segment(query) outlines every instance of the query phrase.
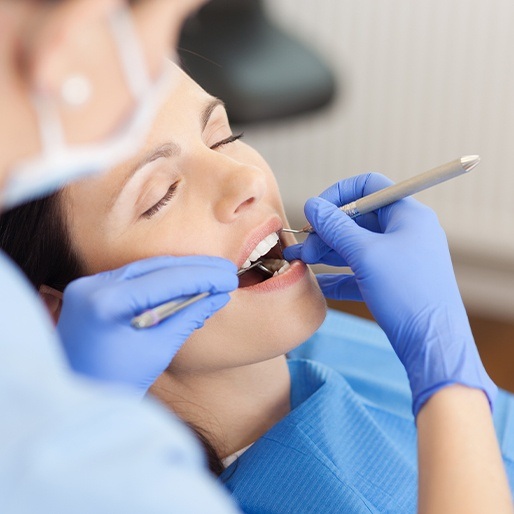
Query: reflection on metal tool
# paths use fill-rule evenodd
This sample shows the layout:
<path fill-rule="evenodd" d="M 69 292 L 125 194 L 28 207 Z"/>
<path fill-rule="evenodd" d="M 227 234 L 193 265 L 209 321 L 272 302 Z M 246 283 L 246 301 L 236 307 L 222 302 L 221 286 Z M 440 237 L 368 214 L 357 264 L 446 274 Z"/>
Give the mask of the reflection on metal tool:
<path fill-rule="evenodd" d="M 157 324 L 190 305 L 210 295 L 210 292 L 206 292 L 188 297 L 182 300 L 175 300 L 167 302 L 145 312 L 135 317 L 131 321 L 131 325 L 135 328 L 140 329 L 152 327 Z M 261 261 L 257 261 L 246 268 L 241 269 L 237 272 L 237 276 L 240 276 L 245 273 L 250 269 L 257 268 L 271 276 L 273 272 L 267 269 Z"/>
<path fill-rule="evenodd" d="M 390 204 L 421 191 L 470 171 L 481 161 L 478 155 L 470 155 L 455 160 L 405 180 L 340 207 L 340 209 L 352 218 L 368 213 Z M 315 231 L 310 224 L 299 230 L 283 228 L 282 232 L 299 233 L 311 233 Z"/>

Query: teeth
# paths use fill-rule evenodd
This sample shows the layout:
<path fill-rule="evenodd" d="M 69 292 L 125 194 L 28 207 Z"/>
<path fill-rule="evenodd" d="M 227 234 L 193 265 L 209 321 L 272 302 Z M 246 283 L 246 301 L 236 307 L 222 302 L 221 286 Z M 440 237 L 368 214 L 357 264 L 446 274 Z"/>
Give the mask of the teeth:
<path fill-rule="evenodd" d="M 278 242 L 279 238 L 276 233 L 272 233 L 265 238 L 257 244 L 256 248 L 252 251 L 248 258 L 243 265 L 241 269 L 247 268 L 251 263 L 256 261 L 262 256 L 269 252 Z"/>
<path fill-rule="evenodd" d="M 282 266 L 272 275 L 275 276 L 279 275 L 287 271 L 290 267 L 290 263 L 287 261 L 284 260 L 280 261 L 282 264 Z"/>
<path fill-rule="evenodd" d="M 279 270 L 282 266 L 285 261 L 281 259 L 265 259 L 262 261 L 264 266 L 269 270 L 273 272 L 275 272 Z"/>

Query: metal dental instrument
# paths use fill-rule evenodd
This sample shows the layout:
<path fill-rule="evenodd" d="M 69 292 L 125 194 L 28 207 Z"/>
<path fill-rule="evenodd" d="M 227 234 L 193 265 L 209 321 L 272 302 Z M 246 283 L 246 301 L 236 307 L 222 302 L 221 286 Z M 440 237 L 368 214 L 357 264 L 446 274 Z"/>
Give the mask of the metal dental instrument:
<path fill-rule="evenodd" d="M 210 295 L 210 292 L 206 292 L 191 296 L 183 300 L 175 300 L 164 303 L 156 307 L 146 311 L 132 319 L 131 322 L 132 327 L 139 329 L 152 327 L 188 306 Z M 262 261 L 256 261 L 246 268 L 241 269 L 237 272 L 237 276 L 241 276 L 249 270 L 253 268 L 257 268 L 271 276 L 273 272 L 265 267 Z"/>
<path fill-rule="evenodd" d="M 340 209 L 352 218 L 371 212 L 399 200 L 470 171 L 480 163 L 480 157 L 477 155 L 471 155 L 457 159 L 405 180 L 340 207 Z M 299 230 L 285 228 L 281 231 L 292 233 L 311 233 L 315 231 L 310 224 Z"/>

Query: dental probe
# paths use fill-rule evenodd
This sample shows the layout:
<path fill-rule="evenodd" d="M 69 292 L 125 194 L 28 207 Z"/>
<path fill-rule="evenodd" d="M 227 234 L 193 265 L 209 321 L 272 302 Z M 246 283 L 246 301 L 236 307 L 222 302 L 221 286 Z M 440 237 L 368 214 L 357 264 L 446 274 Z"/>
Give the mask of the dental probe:
<path fill-rule="evenodd" d="M 373 211 L 421 191 L 470 171 L 480 163 L 480 157 L 477 155 L 471 155 L 457 159 L 405 180 L 342 206 L 340 209 L 353 219 L 359 216 Z M 299 230 L 284 228 L 282 232 L 299 233 L 311 233 L 315 231 L 310 224 Z"/>
<path fill-rule="evenodd" d="M 210 292 L 204 292 L 189 297 L 184 300 L 175 300 L 164 303 L 156 307 L 146 311 L 135 317 L 131 321 L 131 326 L 138 329 L 148 328 L 157 324 L 190 305 L 210 295 Z M 242 275 L 251 269 L 256 267 L 272 276 L 273 273 L 265 267 L 262 261 L 256 261 L 246 268 L 240 269 L 237 273 L 238 277 Z"/>

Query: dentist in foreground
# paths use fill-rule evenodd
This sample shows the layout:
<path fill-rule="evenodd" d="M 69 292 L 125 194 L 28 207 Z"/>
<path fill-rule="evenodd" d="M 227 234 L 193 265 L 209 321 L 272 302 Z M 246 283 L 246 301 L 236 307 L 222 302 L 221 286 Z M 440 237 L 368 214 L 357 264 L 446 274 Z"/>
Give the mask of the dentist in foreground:
<path fill-rule="evenodd" d="M 229 300 L 228 293 L 237 287 L 236 267 L 226 260 L 204 257 L 160 257 L 137 262 L 117 270 L 82 279 L 74 285 L 72 301 L 65 297 L 58 328 L 59 341 L 34 293 L 6 256 L 0 256 L 0 399 L 4 415 L 0 427 L 0 512 L 234 512 L 235 507 L 204 471 L 200 451 L 185 428 L 150 402 L 136 402 L 168 365 L 189 335 Z M 360 227 L 335 208 L 388 185 L 383 176 L 369 175 L 343 181 L 307 203 L 306 214 L 316 232 L 304 244 L 288 248 L 286 258 L 351 266 L 355 276 L 321 276 L 319 282 L 326 295 L 365 300 L 388 336 L 409 377 L 419 432 L 420 505 L 425 512 L 511 512 L 510 498 L 489 412 L 497 390 L 480 363 L 454 277 L 444 235 L 432 211 L 408 199 L 361 218 Z M 2 205 L 7 208 L 52 191 L 72 179 L 108 167 L 128 155 L 134 140 L 141 140 L 165 89 L 173 86 L 173 78 L 162 74 L 161 58 L 172 34 L 175 40 L 181 20 L 197 2 L 162 0 L 131 2 L 131 10 L 122 2 L 99 0 L 39 2 L 0 0 L 2 73 L 0 178 Z M 176 297 L 206 291 L 212 295 L 149 331 L 134 331 L 126 322 L 145 309 Z M 66 357 L 80 365 L 80 371 L 97 382 L 79 378 L 69 370 Z M 60 342 L 77 355 L 62 355 Z M 126 344 L 123 354 L 114 350 L 122 339 Z M 481 452 L 472 450 L 477 437 L 481 442 Z M 449 460 L 458 466 L 441 465 Z"/>
<path fill-rule="evenodd" d="M 110 386 L 81 378 L 71 371 L 46 311 L 22 274 L 4 254 L 0 253 L 0 507 L 0 513 L 217 512 L 225 514 L 236 511 L 231 500 L 206 472 L 202 453 L 187 429 L 156 403 L 135 401 L 162 371 L 189 334 L 229 300 L 227 292 L 238 286 L 233 264 L 212 258 L 154 259 L 132 265 L 113 273 L 91 278 L 76 310 L 66 309 L 61 338 L 95 337 L 107 346 L 112 338 L 126 338 L 128 356 L 116 366 L 121 376 L 113 377 Z M 51 192 L 68 181 L 104 169 L 127 157 L 143 140 L 164 95 L 173 85 L 173 77 L 163 75 L 163 61 L 169 48 L 174 48 L 183 19 L 203 2 L 196 0 L 68 0 L 58 1 L 0 0 L 0 206 L 2 210 Z M 160 337 L 149 342 L 143 330 L 131 341 L 111 319 L 146 308 L 146 303 L 209 290 L 213 295 L 161 328 Z M 111 311 L 101 313 L 94 298 L 96 294 Z M 190 271 L 187 282 L 182 278 L 184 267 Z M 74 328 L 75 318 L 84 324 Z"/>

